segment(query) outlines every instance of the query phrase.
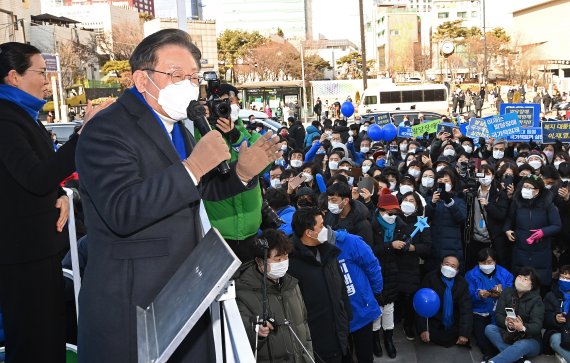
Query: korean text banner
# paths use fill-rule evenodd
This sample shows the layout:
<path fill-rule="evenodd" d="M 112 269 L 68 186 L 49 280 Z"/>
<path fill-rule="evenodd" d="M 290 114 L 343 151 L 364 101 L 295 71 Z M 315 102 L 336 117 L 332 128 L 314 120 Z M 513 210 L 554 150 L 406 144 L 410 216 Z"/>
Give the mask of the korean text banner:
<path fill-rule="evenodd" d="M 443 121 L 439 119 L 437 120 L 436 120 L 418 125 L 412 126 L 413 137 L 423 136 L 426 132 L 430 134 L 436 133 L 438 126 L 438 125 Z"/>
<path fill-rule="evenodd" d="M 548 121 L 546 122 L 542 122 L 542 131 L 543 143 L 554 143 L 558 140 L 564 143 L 570 142 L 570 121 Z"/>
<path fill-rule="evenodd" d="M 515 112 L 518 116 L 521 127 L 540 127 L 540 118 L 541 104 L 513 104 L 503 103 L 500 107 L 500 114 L 502 115 Z"/>
<path fill-rule="evenodd" d="M 497 139 L 502 139 L 508 136 L 521 133 L 521 126 L 518 117 L 517 113 L 507 113 L 509 114 L 491 116 L 484 119 L 487 125 L 489 132 L 490 137 Z"/>

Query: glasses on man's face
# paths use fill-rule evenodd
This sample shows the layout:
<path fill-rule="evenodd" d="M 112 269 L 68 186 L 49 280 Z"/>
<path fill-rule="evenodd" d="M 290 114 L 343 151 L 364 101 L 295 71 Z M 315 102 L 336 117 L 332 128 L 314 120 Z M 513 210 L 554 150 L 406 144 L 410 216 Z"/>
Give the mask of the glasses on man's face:
<path fill-rule="evenodd" d="M 40 74 L 47 80 L 48 76 L 47 75 L 47 70 L 40 70 L 28 69 L 28 71 L 29 71 Z"/>
<path fill-rule="evenodd" d="M 194 73 L 190 75 L 185 75 L 183 71 L 179 70 L 175 70 L 172 72 L 164 72 L 153 69 L 142 69 L 145 71 L 149 71 L 158 73 L 170 76 L 171 82 L 173 83 L 177 83 L 181 82 L 185 80 L 189 80 L 193 86 L 199 86 L 203 79 L 204 78 L 197 73 Z"/>

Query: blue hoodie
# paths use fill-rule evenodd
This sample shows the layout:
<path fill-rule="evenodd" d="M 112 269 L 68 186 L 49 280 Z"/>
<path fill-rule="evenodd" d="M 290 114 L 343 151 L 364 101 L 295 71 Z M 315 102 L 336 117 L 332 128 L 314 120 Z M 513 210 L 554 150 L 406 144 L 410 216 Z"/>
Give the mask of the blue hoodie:
<path fill-rule="evenodd" d="M 309 147 L 312 145 L 312 141 L 315 135 L 318 138 L 320 138 L 321 133 L 320 132 L 315 126 L 311 125 L 306 128 L 306 135 L 304 140 L 305 148 Z"/>
<path fill-rule="evenodd" d="M 381 270 L 378 260 L 373 253 L 371 248 L 361 237 L 350 234 L 343 230 L 334 231 L 329 228 L 329 242 L 336 245 L 342 252 L 338 257 L 339 262 L 347 288 L 348 295 L 351 303 L 353 313 L 353 317 L 350 323 L 350 331 L 353 332 L 376 320 L 381 314 L 381 310 L 376 300 L 375 295 L 379 295 L 382 291 L 383 285 Z"/>
<path fill-rule="evenodd" d="M 469 290 L 472 303 L 472 308 L 473 312 L 482 313 L 489 313 L 494 322 L 495 315 L 494 309 L 497 298 L 491 298 L 481 299 L 478 293 L 481 290 L 487 290 L 491 289 L 498 284 L 501 284 L 503 290 L 513 286 L 513 275 L 507 270 L 497 264 L 494 272 L 490 277 L 481 272 L 478 265 L 466 273 L 465 278 L 469 286 Z"/>

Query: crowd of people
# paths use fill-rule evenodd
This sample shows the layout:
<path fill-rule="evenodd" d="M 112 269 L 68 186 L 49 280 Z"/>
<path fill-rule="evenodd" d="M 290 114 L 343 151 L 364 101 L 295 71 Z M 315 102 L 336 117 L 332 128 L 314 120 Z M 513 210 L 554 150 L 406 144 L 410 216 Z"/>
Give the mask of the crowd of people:
<path fill-rule="evenodd" d="M 570 250 L 567 243 L 570 225 L 570 151 L 567 144 L 509 143 L 503 140 L 466 138 L 455 128 L 419 138 L 396 138 L 390 141 L 373 141 L 367 133 L 372 121 L 364 118 L 351 124 L 319 102 L 319 119 L 306 126 L 293 116 L 274 136 L 253 118 L 240 119 L 238 92 L 232 85 L 222 85 L 220 93 L 231 105 L 231 117 L 218 119 L 214 131 L 205 133 L 198 119 L 187 119 L 191 109 L 209 112 L 199 100 L 199 61 L 201 54 L 185 33 L 171 28 L 145 38 L 130 57 L 134 85 L 117 100 L 87 111 L 83 127 L 58 149 L 37 117 L 47 83 L 45 63 L 36 47 L 18 43 L 0 44 L 0 122 L 8 136 L 0 148 L 0 168 L 7 207 L 1 223 L 6 235 L 0 246 L 0 304 L 5 322 L 7 363 L 36 361 L 63 362 L 66 332 L 61 256 L 64 251 L 68 201 L 59 184 L 77 168 L 82 212 L 85 216 L 82 244 L 83 280 L 79 303 L 78 345 L 80 362 L 110 361 L 137 362 L 135 307 L 148 305 L 200 240 L 200 199 L 212 225 L 216 227 L 243 264 L 235 275 L 237 302 L 250 343 L 260 362 L 373 362 L 375 356 L 397 357 L 399 349 L 392 336 L 399 326 L 407 339 L 445 347 L 477 345 L 483 362 L 518 362 L 543 354 L 557 354 L 570 361 Z M 210 318 L 204 314 L 170 360 L 174 362 L 212 362 L 214 353 Z M 426 320 L 414 311 L 414 294 L 423 287 L 436 292 L 441 305 L 435 315 Z M 229 173 L 219 173 L 219 163 L 228 160 Z M 425 220 L 430 228 L 417 227 Z"/>

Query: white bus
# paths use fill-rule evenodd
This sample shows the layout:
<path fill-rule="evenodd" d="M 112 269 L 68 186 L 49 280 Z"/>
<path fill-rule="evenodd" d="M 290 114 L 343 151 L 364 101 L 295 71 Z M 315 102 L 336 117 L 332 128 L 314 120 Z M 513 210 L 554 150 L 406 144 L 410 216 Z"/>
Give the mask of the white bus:
<path fill-rule="evenodd" d="M 382 111 L 414 110 L 425 111 L 431 111 L 446 114 L 449 108 L 448 97 L 448 90 L 446 86 L 442 84 L 420 84 L 400 86 L 394 84 L 381 87 L 368 88 L 364 93 L 359 106 L 359 113 L 364 114 Z"/>

